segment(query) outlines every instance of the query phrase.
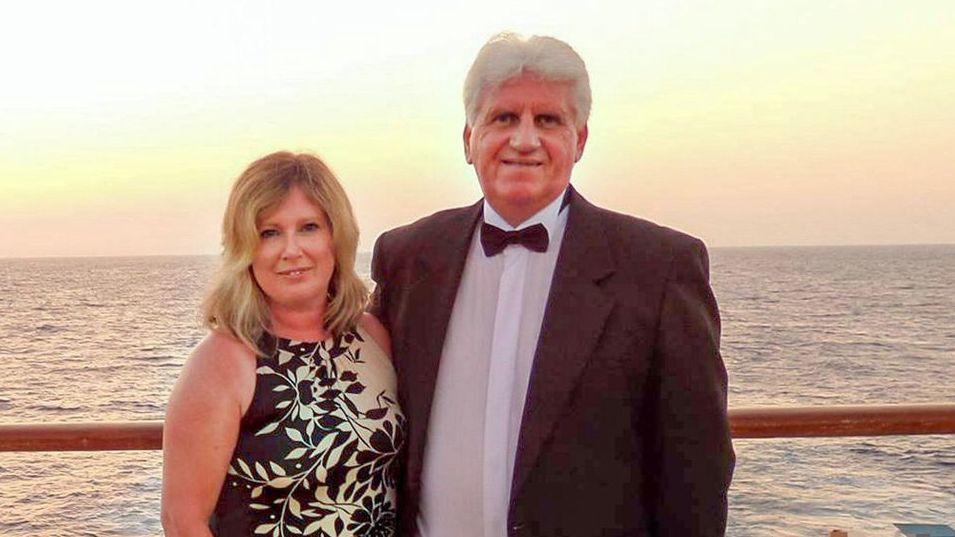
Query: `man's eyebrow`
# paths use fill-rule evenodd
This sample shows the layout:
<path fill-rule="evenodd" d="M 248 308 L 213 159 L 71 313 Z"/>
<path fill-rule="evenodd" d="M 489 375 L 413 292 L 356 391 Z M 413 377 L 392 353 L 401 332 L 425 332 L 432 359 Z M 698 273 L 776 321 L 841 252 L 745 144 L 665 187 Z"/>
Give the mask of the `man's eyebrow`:
<path fill-rule="evenodd" d="M 501 106 L 499 105 L 488 109 L 487 114 L 488 117 L 493 117 L 498 115 L 504 112 L 510 112 L 511 110 L 507 107 Z"/>

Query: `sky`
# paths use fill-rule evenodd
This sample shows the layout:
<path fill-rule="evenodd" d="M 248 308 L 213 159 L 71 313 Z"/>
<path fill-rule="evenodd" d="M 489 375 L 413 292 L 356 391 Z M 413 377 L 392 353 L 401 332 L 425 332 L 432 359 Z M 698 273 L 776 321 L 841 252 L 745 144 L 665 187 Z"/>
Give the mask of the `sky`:
<path fill-rule="evenodd" d="M 587 62 L 593 93 L 588 144 L 571 182 L 592 202 L 688 232 L 715 246 L 955 243 L 955 4 L 949 1 L 729 1 L 513 2 L 277 2 L 233 0 L 200 2 L 38 2 L 6 5 L 0 14 L 0 62 L 5 72 L 0 96 L 0 257 L 218 254 L 220 221 L 231 182 L 252 160 L 279 149 L 315 152 L 335 170 L 353 201 L 362 232 L 360 250 L 370 250 L 378 233 L 444 208 L 470 204 L 481 196 L 474 173 L 464 160 L 461 139 L 464 117 L 461 95 L 464 76 L 481 44 L 500 30 L 552 35 L 570 43 Z"/>

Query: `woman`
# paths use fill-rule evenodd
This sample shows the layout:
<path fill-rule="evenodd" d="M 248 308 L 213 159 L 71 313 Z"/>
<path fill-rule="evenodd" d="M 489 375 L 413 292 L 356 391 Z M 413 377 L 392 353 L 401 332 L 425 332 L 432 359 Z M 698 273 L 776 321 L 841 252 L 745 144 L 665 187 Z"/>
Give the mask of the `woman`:
<path fill-rule="evenodd" d="M 278 152 L 252 163 L 234 183 L 223 222 L 223 267 L 204 305 L 204 319 L 210 334 L 194 349 L 173 391 L 165 419 L 162 519 L 167 537 L 272 535 L 387 536 L 393 534 L 395 505 L 394 460 L 403 438 L 404 419 L 396 402 L 394 371 L 388 358 L 388 333 L 374 317 L 363 312 L 368 292 L 354 270 L 358 232 L 348 199 L 332 172 L 315 156 Z"/>

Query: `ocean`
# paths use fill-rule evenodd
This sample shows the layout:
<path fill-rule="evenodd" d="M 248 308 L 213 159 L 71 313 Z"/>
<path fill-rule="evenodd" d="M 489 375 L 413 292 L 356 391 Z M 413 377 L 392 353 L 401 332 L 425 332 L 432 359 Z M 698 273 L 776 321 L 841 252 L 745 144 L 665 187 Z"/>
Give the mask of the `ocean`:
<path fill-rule="evenodd" d="M 723 320 L 723 354 L 730 375 L 730 406 L 955 402 L 955 246 L 911 246 L 712 248 L 711 273 Z M 217 262 L 215 256 L 164 257 L 0 259 L 0 423 L 162 419 L 168 393 L 188 353 L 204 334 L 197 320 L 197 307 Z M 831 528 L 849 529 L 851 536 L 893 536 L 892 522 L 955 523 L 955 435 L 826 439 L 736 440 L 737 468 L 731 489 L 728 536 L 826 536 Z M 0 453 L 0 534 L 4 536 L 162 536 L 159 514 L 162 453 L 156 452 Z M 367 278 L 369 254 L 361 254 L 357 263 Z"/>

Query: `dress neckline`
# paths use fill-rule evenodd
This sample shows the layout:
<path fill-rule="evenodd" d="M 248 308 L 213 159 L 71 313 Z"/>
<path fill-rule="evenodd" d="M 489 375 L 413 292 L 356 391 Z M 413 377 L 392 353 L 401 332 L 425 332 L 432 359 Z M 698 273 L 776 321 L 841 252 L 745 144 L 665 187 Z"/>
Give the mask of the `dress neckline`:
<path fill-rule="evenodd" d="M 324 339 L 318 340 L 305 340 L 277 335 L 277 334 L 267 331 L 263 332 L 265 336 L 274 340 L 277 342 L 284 342 L 289 343 L 293 342 L 300 345 L 306 345 L 310 346 L 328 342 L 333 342 L 340 339 L 349 334 L 359 334 L 361 329 L 356 324 L 356 326 L 348 330 L 337 336 L 331 335 Z M 364 339 L 364 335 L 360 336 Z"/>
<path fill-rule="evenodd" d="M 272 338 L 279 342 L 293 342 L 298 344 L 313 345 L 335 340 L 335 336 L 330 336 L 324 339 L 318 340 L 306 340 L 295 338 L 291 338 L 274 334 L 270 332 L 267 332 L 267 336 Z"/>

